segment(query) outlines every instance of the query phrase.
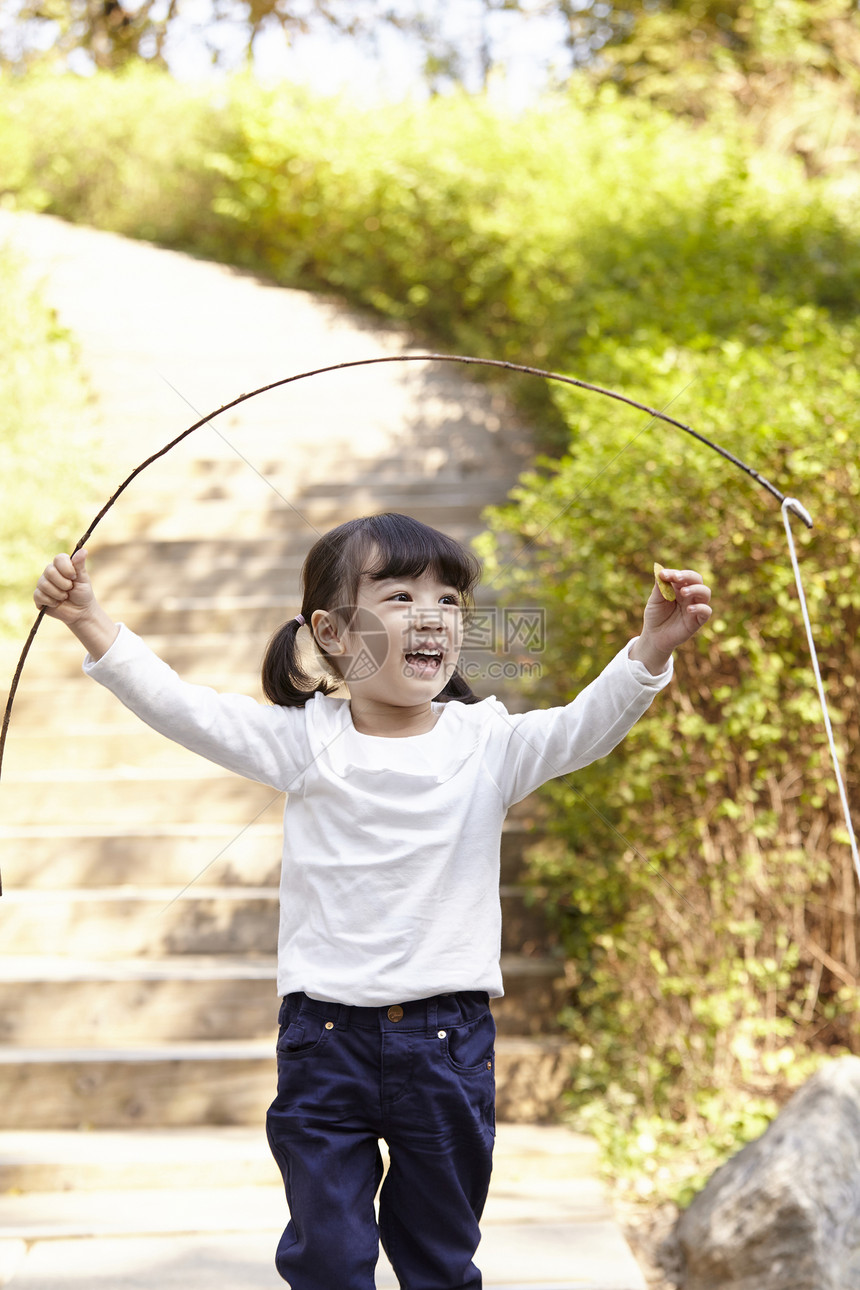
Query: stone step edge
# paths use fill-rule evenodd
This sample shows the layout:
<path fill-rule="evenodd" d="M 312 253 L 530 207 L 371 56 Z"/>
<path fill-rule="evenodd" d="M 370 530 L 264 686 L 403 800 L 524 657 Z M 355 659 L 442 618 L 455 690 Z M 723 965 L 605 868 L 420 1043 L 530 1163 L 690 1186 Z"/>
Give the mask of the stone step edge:
<path fill-rule="evenodd" d="M 123 786 L 139 783 L 154 785 L 180 782 L 191 784 L 198 782 L 208 785 L 214 781 L 235 783 L 237 776 L 213 763 L 205 763 L 201 766 L 189 761 L 185 763 L 136 765 L 130 762 L 109 767 L 78 767 L 65 765 L 60 769 L 53 767 L 49 769 L 12 771 L 4 780 L 6 784 L 23 786 L 56 785 L 60 775 L 64 784 L 89 784 L 100 787 Z M 272 788 L 273 794 L 283 791 Z"/>
<path fill-rule="evenodd" d="M 187 1062 L 203 1063 L 265 1061 L 268 1065 L 274 1058 L 274 1037 L 260 1040 L 208 1040 L 124 1045 L 81 1047 L 0 1047 L 0 1068 L 19 1066 L 45 1066 L 60 1063 L 64 1066 L 149 1064 Z M 496 1042 L 497 1057 L 510 1058 L 552 1054 L 557 1055 L 575 1051 L 575 1045 L 564 1036 L 518 1037 L 499 1037 Z"/>
<path fill-rule="evenodd" d="M 69 957 L 32 955 L 2 955 L 0 959 L 0 985 L 106 983 L 112 982 L 205 981 L 220 982 L 246 980 L 276 981 L 276 960 L 274 956 L 259 957 L 200 955 L 177 956 L 146 960 L 139 957 L 132 959 L 92 960 Z"/>
<path fill-rule="evenodd" d="M 152 906 L 209 901 L 237 902 L 279 900 L 279 888 L 275 886 L 211 886 L 195 883 L 178 894 L 175 887 L 139 886 L 130 885 L 86 888 L 18 888 L 4 894 L 5 907 L 55 904 L 86 905 L 100 903 L 118 906 Z M 540 897 L 542 888 L 515 884 L 503 884 L 498 888 L 501 898 L 521 896 L 527 891 Z"/>
<path fill-rule="evenodd" d="M 281 1183 L 239 1182 L 218 1187 L 126 1188 L 117 1186 L 110 1190 L 79 1188 L 56 1192 L 29 1190 L 5 1201 L 0 1194 L 0 1239 L 26 1242 L 109 1238 L 272 1233 L 285 1224 L 287 1212 Z"/>
<path fill-rule="evenodd" d="M 212 469 L 199 470 L 201 459 L 197 458 L 192 471 L 188 472 L 188 488 L 185 498 L 192 503 L 243 501 L 249 494 L 266 496 L 259 487 L 260 481 L 280 484 L 276 495 L 293 509 L 301 509 L 302 504 L 319 509 L 349 505 L 355 496 L 368 498 L 384 494 L 386 502 L 400 498 L 408 505 L 428 504 L 441 495 L 450 503 L 479 508 L 482 503 L 475 498 L 485 494 L 505 497 L 517 481 L 499 468 L 500 462 L 486 462 L 487 470 L 477 470 L 466 476 L 451 470 L 431 474 L 418 472 L 393 475 L 367 473 L 335 482 L 325 479 L 302 483 L 297 481 L 288 459 L 268 460 L 263 470 L 237 459 L 239 470 L 233 470 L 233 458 L 211 459 Z M 138 499 L 145 505 L 149 497 L 175 494 L 170 477 L 155 477 L 148 486 L 150 491 Z M 213 485 L 218 488 L 217 494 L 212 494 Z M 397 505 L 385 509 L 400 510 Z"/>
<path fill-rule="evenodd" d="M 59 824 L 36 824 L 0 825 L 0 840 L 21 840 L 89 838 L 112 838 L 123 839 L 133 837 L 152 839 L 186 838 L 207 839 L 236 838 L 236 827 L 235 823 L 212 824 L 189 822 L 165 822 L 154 826 L 137 823 L 115 824 L 97 822 L 78 824 L 70 822 Z M 527 834 L 533 832 L 533 824 L 530 816 L 524 812 L 516 814 L 518 803 L 504 821 L 503 834 Z M 242 829 L 242 837 L 282 837 L 284 828 L 280 821 L 267 823 L 251 822 Z"/>
<path fill-rule="evenodd" d="M 2 955 L 0 959 L 0 984 L 113 982 L 269 980 L 274 984 L 276 980 L 276 960 L 274 956 L 261 957 L 192 955 L 168 957 L 150 960 L 141 959 L 87 960 L 69 957 L 29 955 Z M 503 977 L 522 977 L 545 978 L 564 976 L 563 959 L 548 955 L 536 956 L 502 953 L 501 960 Z"/>
<path fill-rule="evenodd" d="M 134 838 L 157 839 L 184 838 L 217 840 L 236 837 L 236 823 L 226 822 L 220 826 L 199 822 L 166 822 L 154 826 L 137 823 L 119 824 L 88 822 L 77 824 L 71 822 L 59 824 L 0 825 L 0 840 L 50 840 L 100 838 Z M 261 823 L 252 821 L 241 830 L 242 837 L 280 837 L 284 834 L 282 822 Z"/>
<path fill-rule="evenodd" d="M 283 1202 L 282 1186 L 261 1125 L 250 1126 L 128 1130 L 45 1130 L 0 1132 L 0 1223 L 5 1237 L 15 1220 L 15 1211 L 25 1207 L 40 1214 L 39 1226 L 55 1226 L 55 1209 L 49 1198 L 78 1195 L 80 1204 L 93 1214 L 87 1221 L 102 1213 L 95 1199 L 109 1187 L 125 1209 L 135 1194 L 151 1203 L 154 1191 L 178 1198 L 189 1189 L 224 1197 L 239 1190 L 270 1190 Z M 599 1153 L 596 1141 L 561 1124 L 539 1126 L 499 1122 L 493 1183 L 497 1196 L 522 1189 L 523 1178 L 552 1201 L 560 1186 L 583 1193 L 597 1184 Z"/>
<path fill-rule="evenodd" d="M 271 1181 L 239 1181 L 183 1187 L 118 1187 L 80 1188 L 59 1192 L 30 1190 L 0 1201 L 2 1240 L 33 1241 L 224 1234 L 276 1234 L 284 1225 L 288 1214 L 280 1176 Z M 492 1188 L 481 1226 L 510 1225 L 513 1213 L 521 1225 L 531 1227 L 546 1220 L 546 1208 L 555 1206 L 555 1224 L 604 1222 L 613 1218 L 603 1185 L 597 1178 L 586 1176 L 553 1181 L 551 1190 L 530 1179 L 526 1188 L 515 1188 L 513 1197 L 505 1194 L 504 1186 Z M 525 1202 L 517 1193 L 527 1190 Z"/>
<path fill-rule="evenodd" d="M 195 1159 L 198 1163 L 271 1160 L 265 1137 L 256 1126 L 228 1126 L 219 1126 L 106 1129 L 0 1130 L 0 1162 L 5 1164 L 14 1159 L 22 1163 L 92 1163 L 119 1156 L 125 1161 L 146 1163 Z M 533 1160 L 574 1155 L 596 1160 L 599 1149 L 594 1139 L 563 1124 L 536 1126 L 530 1123 L 507 1122 L 498 1127 L 498 1147 L 505 1159 Z"/>
<path fill-rule="evenodd" d="M 194 883 L 189 889 L 177 891 L 177 887 L 139 887 L 131 885 L 86 888 L 82 887 L 64 888 L 19 888 L 3 893 L 4 907 L 57 904 L 88 905 L 99 903 L 121 906 L 153 906 L 216 900 L 228 902 L 251 901 L 279 901 L 279 888 L 272 886 L 210 886 Z"/>
<path fill-rule="evenodd" d="M 297 504 L 303 501 L 324 502 L 340 502 L 358 492 L 365 494 L 375 492 L 413 497 L 430 495 L 436 488 L 459 489 L 465 497 L 471 497 L 476 489 L 495 490 L 512 487 L 510 471 L 524 468 L 521 455 L 505 454 L 503 448 L 499 456 L 467 471 L 451 465 L 430 473 L 423 469 L 414 454 L 409 464 L 415 470 L 386 474 L 379 470 L 334 478 L 327 472 L 326 478 L 302 481 L 297 475 L 294 464 L 289 458 L 268 456 L 263 467 L 252 466 L 250 476 L 248 462 L 236 456 L 222 457 L 196 455 L 188 464 L 187 473 L 192 488 L 216 485 L 228 489 L 235 482 L 243 488 L 246 481 L 261 477 L 268 481 L 289 481 L 279 491 L 288 494 L 290 503 Z M 170 483 L 157 480 L 154 489 L 161 483 L 165 491 L 169 491 Z M 360 468 L 367 459 L 358 458 L 357 463 Z"/>

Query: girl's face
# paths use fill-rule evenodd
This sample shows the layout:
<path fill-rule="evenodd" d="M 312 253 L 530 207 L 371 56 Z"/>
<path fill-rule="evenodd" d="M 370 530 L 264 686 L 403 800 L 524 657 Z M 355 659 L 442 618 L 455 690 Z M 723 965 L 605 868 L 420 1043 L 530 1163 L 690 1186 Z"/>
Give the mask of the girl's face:
<path fill-rule="evenodd" d="M 428 570 L 418 577 L 376 580 L 363 574 L 358 589 L 355 612 L 347 629 L 331 615 L 315 614 L 314 631 L 349 686 L 351 698 L 365 708 L 368 704 L 391 708 L 429 708 L 430 701 L 443 689 L 456 668 L 463 637 L 461 598 L 456 588 L 439 581 L 438 576 Z"/>

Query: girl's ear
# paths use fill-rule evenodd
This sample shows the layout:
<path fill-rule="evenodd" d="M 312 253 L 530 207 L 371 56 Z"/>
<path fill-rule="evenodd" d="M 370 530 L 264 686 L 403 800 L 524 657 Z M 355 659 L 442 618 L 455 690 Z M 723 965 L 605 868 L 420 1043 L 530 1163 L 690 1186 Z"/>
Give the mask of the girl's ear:
<path fill-rule="evenodd" d="M 316 640 L 325 653 L 336 656 L 345 653 L 346 646 L 341 634 L 341 629 L 335 617 L 326 611 L 316 609 L 311 616 L 311 627 Z"/>

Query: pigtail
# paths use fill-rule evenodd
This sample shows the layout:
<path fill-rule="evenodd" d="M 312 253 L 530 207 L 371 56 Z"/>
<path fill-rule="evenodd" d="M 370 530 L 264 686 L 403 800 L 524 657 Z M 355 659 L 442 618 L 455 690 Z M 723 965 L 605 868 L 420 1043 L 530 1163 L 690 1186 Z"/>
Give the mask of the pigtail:
<path fill-rule="evenodd" d="M 314 678 L 308 675 L 301 666 L 296 637 L 302 624 L 297 618 L 293 618 L 276 630 L 268 643 L 262 665 L 262 688 L 267 699 L 274 705 L 296 707 L 304 706 L 316 693 L 327 695 L 337 689 L 337 684 L 329 682 L 323 678 Z"/>
<path fill-rule="evenodd" d="M 443 702 L 456 701 L 466 704 L 480 703 L 480 697 L 474 693 L 465 679 L 456 668 L 445 687 L 436 697 L 436 701 Z"/>

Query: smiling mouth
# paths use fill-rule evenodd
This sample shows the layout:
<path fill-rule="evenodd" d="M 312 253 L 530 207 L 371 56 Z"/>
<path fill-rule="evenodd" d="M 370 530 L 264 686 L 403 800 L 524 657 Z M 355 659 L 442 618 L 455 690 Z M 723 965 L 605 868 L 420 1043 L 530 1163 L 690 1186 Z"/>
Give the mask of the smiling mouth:
<path fill-rule="evenodd" d="M 441 650 L 420 650 L 406 653 L 405 658 L 407 666 L 411 675 L 432 677 L 436 675 L 441 668 L 443 655 Z"/>

